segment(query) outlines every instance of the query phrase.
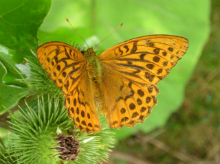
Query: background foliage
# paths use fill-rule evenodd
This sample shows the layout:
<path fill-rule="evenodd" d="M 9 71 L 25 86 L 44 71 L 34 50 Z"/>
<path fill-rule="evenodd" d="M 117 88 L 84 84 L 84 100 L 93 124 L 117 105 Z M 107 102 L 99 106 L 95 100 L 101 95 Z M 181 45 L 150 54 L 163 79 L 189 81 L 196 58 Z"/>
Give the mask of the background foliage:
<path fill-rule="evenodd" d="M 179 63 L 163 81 L 159 83 L 160 93 L 158 97 L 158 105 L 154 107 L 153 111 L 150 117 L 142 124 L 137 125 L 133 128 L 125 128 L 116 131 L 117 138 L 120 139 L 127 137 L 139 131 L 146 133 L 164 125 L 172 113 L 180 107 L 184 97 L 184 90 L 187 83 L 190 78 L 209 35 L 210 21 L 210 1 L 206 0 L 187 0 L 183 1 L 175 0 L 168 1 L 164 0 L 130 0 L 126 1 L 108 0 L 104 1 L 98 0 L 75 0 L 77 1 L 69 0 L 64 1 L 60 0 L 46 0 L 42 1 L 38 0 L 20 0 L 22 1 L 10 0 L 6 1 L 0 0 L 0 33 L 0 113 L 4 114 L 9 109 L 16 109 L 15 105 L 27 95 L 28 95 L 29 89 L 26 85 L 16 80 L 20 78 L 19 70 L 15 70 L 13 66 L 25 63 L 24 58 L 33 59 L 30 49 L 35 52 L 36 47 L 48 41 L 62 41 L 68 43 L 74 43 L 83 44 L 83 42 L 72 30 L 65 20 L 67 16 L 71 23 L 90 46 L 94 46 L 99 42 L 119 25 L 123 22 L 124 26 L 102 43 L 99 47 L 98 54 L 108 48 L 125 40 L 140 36 L 156 34 L 167 34 L 181 36 L 189 39 L 190 44 L 187 53 Z"/>

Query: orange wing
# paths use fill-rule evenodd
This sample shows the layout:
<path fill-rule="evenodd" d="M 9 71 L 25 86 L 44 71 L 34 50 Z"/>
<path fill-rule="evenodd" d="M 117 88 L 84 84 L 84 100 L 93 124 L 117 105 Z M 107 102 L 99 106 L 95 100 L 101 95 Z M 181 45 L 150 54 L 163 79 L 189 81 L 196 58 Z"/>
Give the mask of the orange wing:
<path fill-rule="evenodd" d="M 188 47 L 188 40 L 184 38 L 175 36 L 165 35 L 154 35 L 150 36 L 146 36 L 133 39 L 124 42 L 110 48 L 103 52 L 99 57 L 102 64 L 102 82 L 106 103 L 107 113 L 106 115 L 110 128 L 120 128 L 124 125 L 130 127 L 134 126 L 137 122 L 143 122 L 146 117 L 150 114 L 152 108 L 157 102 L 155 97 L 159 91 L 157 85 L 158 82 L 163 79 L 176 64 L 179 59 L 185 54 Z"/>
<path fill-rule="evenodd" d="M 40 63 L 45 70 L 48 74 L 50 78 L 55 84 L 56 86 L 60 88 L 63 93 L 66 94 L 70 93 L 79 83 L 80 77 L 83 71 L 85 63 L 85 59 L 83 55 L 80 51 L 73 47 L 67 44 L 59 42 L 49 42 L 38 47 L 37 52 L 37 56 Z"/>
<path fill-rule="evenodd" d="M 75 126 L 80 128 L 80 131 L 87 131 L 87 133 L 97 132 L 101 130 L 99 118 L 97 111 L 96 111 L 94 99 L 92 95 L 90 82 L 87 76 L 85 62 L 86 64 L 85 58 L 81 52 L 77 49 L 67 44 L 59 42 L 50 42 L 45 44 L 44 44 L 37 49 L 37 56 L 40 63 L 56 86 L 60 88 L 65 95 L 65 105 L 68 111 L 69 116 L 74 120 Z"/>
<path fill-rule="evenodd" d="M 100 131 L 101 130 L 101 126 L 99 116 L 97 112 L 95 104 L 93 95 L 94 95 L 90 81 L 88 75 L 86 71 L 83 71 L 81 76 L 80 83 L 75 89 L 68 94 L 66 96 L 65 105 L 68 110 L 69 116 L 74 120 L 75 126 L 75 127 L 80 129 L 81 132 L 85 131 L 89 134 L 92 133 L 96 133 Z"/>

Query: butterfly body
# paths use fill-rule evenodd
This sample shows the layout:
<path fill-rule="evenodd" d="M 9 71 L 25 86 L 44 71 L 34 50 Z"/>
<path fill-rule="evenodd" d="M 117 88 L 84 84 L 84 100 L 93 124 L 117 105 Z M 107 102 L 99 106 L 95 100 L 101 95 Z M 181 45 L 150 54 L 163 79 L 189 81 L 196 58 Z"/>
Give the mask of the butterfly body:
<path fill-rule="evenodd" d="M 181 58 L 185 53 L 188 47 L 188 40 L 182 37 L 167 35 L 154 35 L 150 36 L 145 36 L 128 40 L 110 48 L 97 56 L 92 47 L 82 52 L 76 48 L 61 42 L 51 42 L 41 45 L 37 50 L 37 56 L 40 63 L 56 86 L 60 88 L 65 97 L 65 105 L 69 115 L 73 120 L 76 128 L 88 133 L 96 133 L 101 130 L 101 126 L 97 110 L 106 117 L 110 128 L 120 128 L 124 126 L 133 127 L 135 124 L 143 122 L 148 115 L 150 115 L 152 108 L 157 102 L 156 96 L 159 92 L 157 83 L 165 77 Z"/>
<path fill-rule="evenodd" d="M 96 106 L 102 114 L 106 113 L 105 110 L 105 104 L 103 92 L 103 89 L 101 81 L 102 67 L 101 62 L 96 54 L 96 53 L 93 49 L 93 47 L 89 48 L 88 49 L 88 50 L 84 52 L 83 53 L 85 57 L 86 63 L 86 71 L 88 75 L 90 82 L 92 90 L 92 94 L 94 98 L 94 103 L 95 101 Z"/>

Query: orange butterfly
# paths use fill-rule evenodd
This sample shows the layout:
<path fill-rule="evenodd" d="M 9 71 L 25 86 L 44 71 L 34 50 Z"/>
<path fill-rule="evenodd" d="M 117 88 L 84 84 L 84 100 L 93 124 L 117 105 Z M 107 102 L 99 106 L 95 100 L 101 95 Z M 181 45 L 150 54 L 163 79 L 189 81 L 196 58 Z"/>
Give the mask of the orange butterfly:
<path fill-rule="evenodd" d="M 60 42 L 51 42 L 41 45 L 37 50 L 37 56 L 40 63 L 56 86 L 59 87 L 65 96 L 65 105 L 68 111 L 69 116 L 74 120 L 75 127 L 79 128 L 81 132 L 86 131 L 88 134 L 100 132 L 101 127 L 98 113 L 96 107 L 106 118 L 110 128 L 120 128 L 124 126 L 132 127 L 137 123 L 143 122 L 148 115 L 150 115 L 152 108 L 157 102 L 156 96 L 159 92 L 157 83 L 165 77 L 176 64 L 181 57 L 185 54 L 188 47 L 188 40 L 182 37 L 167 35 L 153 35 L 135 38 L 121 43 L 106 50 L 101 55 L 97 56 L 92 47 L 85 51 L 81 51 L 67 44 Z"/>

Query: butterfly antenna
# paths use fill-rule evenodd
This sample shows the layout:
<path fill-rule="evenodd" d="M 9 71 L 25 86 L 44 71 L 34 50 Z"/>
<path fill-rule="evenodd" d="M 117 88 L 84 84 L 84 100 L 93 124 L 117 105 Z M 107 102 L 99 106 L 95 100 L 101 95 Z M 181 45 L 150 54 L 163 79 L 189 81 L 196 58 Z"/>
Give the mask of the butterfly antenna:
<path fill-rule="evenodd" d="M 100 41 L 98 45 L 96 45 L 95 49 L 105 40 L 111 35 L 115 32 L 122 26 L 125 24 L 123 23 L 121 24 L 113 31 L 102 40 Z"/>
<path fill-rule="evenodd" d="M 82 37 L 75 29 L 71 24 L 68 19 L 67 17 L 66 20 L 70 25 L 74 31 L 84 42 L 87 46 L 89 48 L 88 44 L 86 42 Z"/>

